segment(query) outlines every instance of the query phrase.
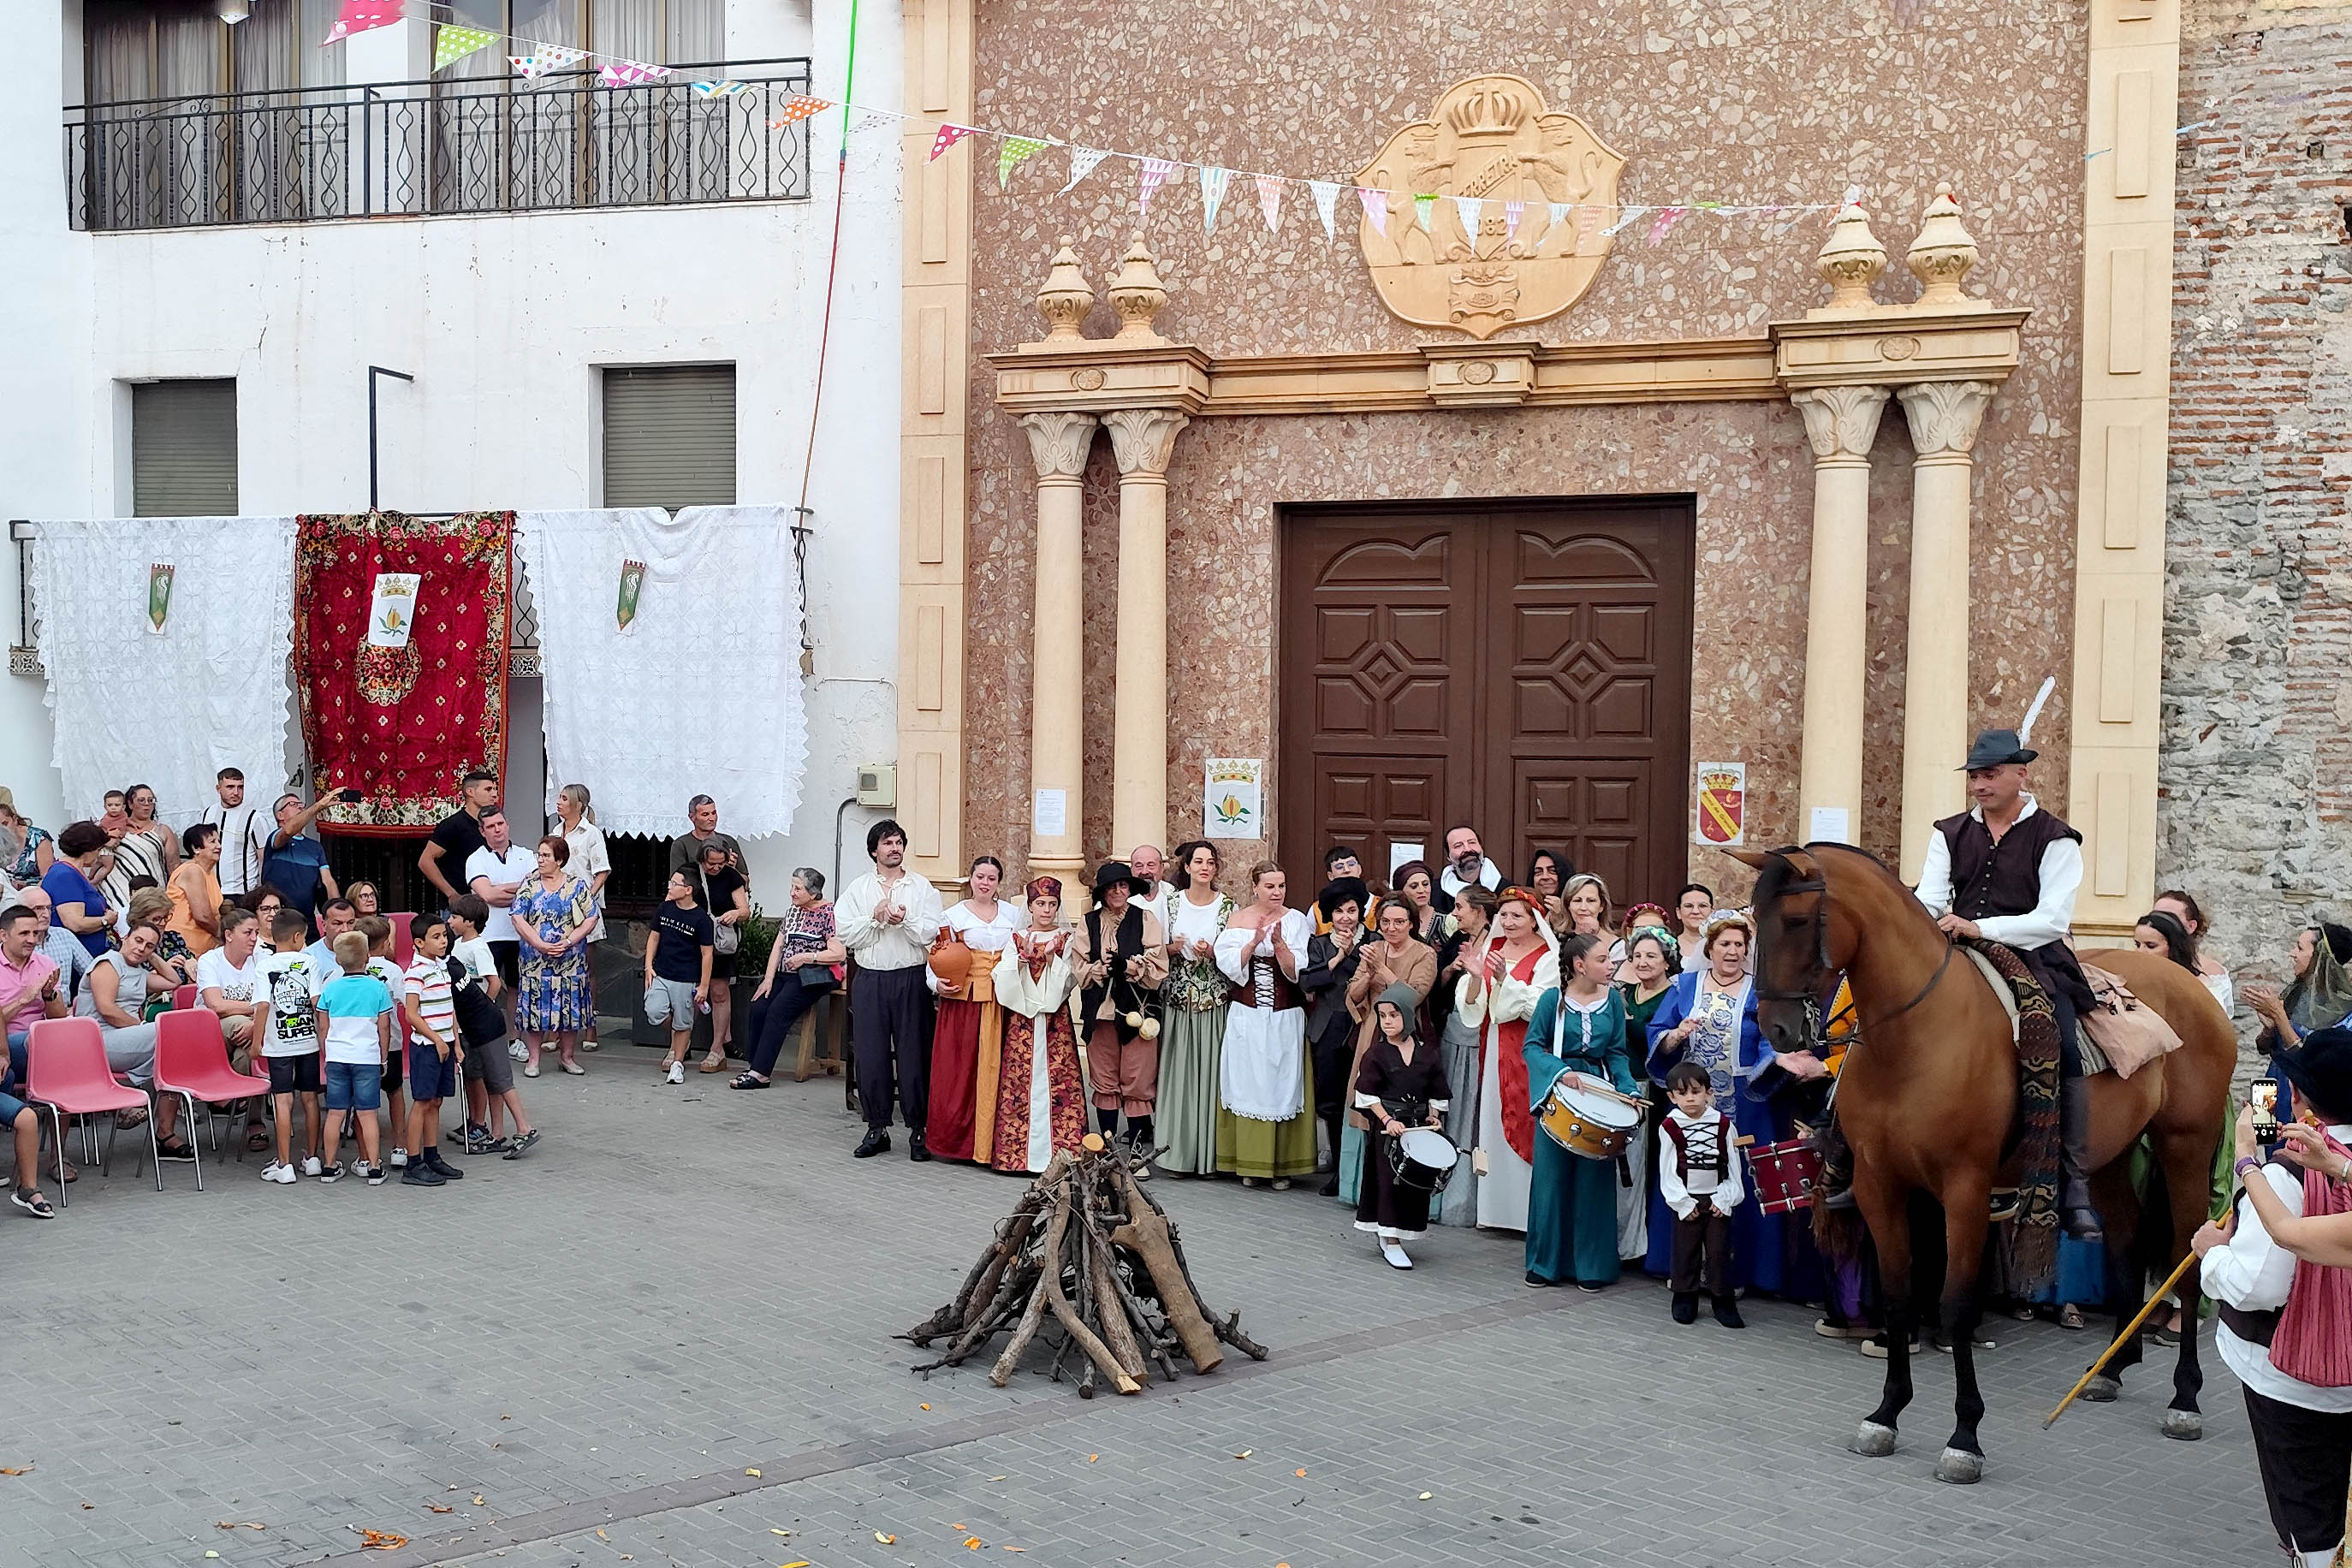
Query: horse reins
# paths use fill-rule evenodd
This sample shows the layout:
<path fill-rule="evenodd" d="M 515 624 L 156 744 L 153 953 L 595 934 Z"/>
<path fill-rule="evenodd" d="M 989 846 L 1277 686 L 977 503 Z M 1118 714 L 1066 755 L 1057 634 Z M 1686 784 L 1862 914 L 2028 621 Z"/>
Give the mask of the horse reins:
<path fill-rule="evenodd" d="M 1830 895 L 1825 878 L 1817 874 L 1809 879 L 1783 884 L 1774 889 L 1775 896 L 1791 893 L 1817 893 L 1820 899 L 1811 917 L 1815 949 L 1811 973 L 1831 980 L 1839 973 L 1831 966 L 1826 950 L 1827 911 Z M 1858 998 L 1849 1000 L 1854 1020 L 1851 1038 L 1854 1046 L 1865 1039 L 1870 1026 L 1883 1027 L 1921 1005 L 1933 993 L 1948 970 L 1957 943 L 1947 942 L 1942 958 L 1933 974 L 1909 1000 L 1872 1022 L 1862 1018 Z M 1758 990 L 1759 1000 L 1801 1004 L 1805 1010 L 1808 1047 L 1826 1043 L 1819 987 L 1800 991 Z M 1826 1023 L 1834 1025 L 1844 1010 L 1832 1013 Z M 1782 865 L 1790 865 L 1784 852 L 1780 855 Z"/>

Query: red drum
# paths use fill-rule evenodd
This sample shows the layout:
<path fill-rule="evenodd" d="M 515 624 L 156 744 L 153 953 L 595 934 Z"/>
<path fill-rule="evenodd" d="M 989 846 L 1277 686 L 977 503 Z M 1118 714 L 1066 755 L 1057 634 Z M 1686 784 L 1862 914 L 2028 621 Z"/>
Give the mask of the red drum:
<path fill-rule="evenodd" d="M 1809 1207 L 1822 1165 L 1819 1152 L 1807 1140 L 1798 1139 L 1765 1145 L 1751 1146 L 1748 1151 L 1755 1194 L 1760 1212 L 1767 1215 L 1782 1214 Z"/>

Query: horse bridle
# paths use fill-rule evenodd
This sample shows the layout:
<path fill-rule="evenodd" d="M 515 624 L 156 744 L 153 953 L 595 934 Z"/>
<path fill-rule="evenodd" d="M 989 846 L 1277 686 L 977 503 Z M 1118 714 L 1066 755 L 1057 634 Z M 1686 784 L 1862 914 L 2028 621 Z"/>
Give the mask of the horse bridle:
<path fill-rule="evenodd" d="M 1759 1001 L 1801 1004 L 1805 1013 L 1804 1049 L 1814 1051 L 1825 1042 L 1822 993 L 1833 993 L 1838 975 L 1827 953 L 1827 918 L 1831 894 L 1817 861 L 1806 879 L 1780 882 L 1772 889 L 1775 899 L 1796 892 L 1819 894 L 1811 917 L 1814 949 L 1807 989 L 1790 991 L 1767 988 L 1759 982 L 1756 994 Z M 1848 999 L 1853 1022 L 1849 1037 L 1853 1045 L 1861 1044 L 1870 1026 L 1884 1026 L 1920 1005 L 1942 981 L 1958 944 L 1948 942 L 1939 965 L 1920 990 L 1901 1005 L 1866 1025 L 1861 1015 L 1858 998 Z M 1794 856 L 1804 853 L 1801 847 L 1792 847 L 1770 852 L 1784 866 L 1795 870 Z M 1842 1008 L 1825 1021 L 1832 1026 L 1849 1011 Z"/>

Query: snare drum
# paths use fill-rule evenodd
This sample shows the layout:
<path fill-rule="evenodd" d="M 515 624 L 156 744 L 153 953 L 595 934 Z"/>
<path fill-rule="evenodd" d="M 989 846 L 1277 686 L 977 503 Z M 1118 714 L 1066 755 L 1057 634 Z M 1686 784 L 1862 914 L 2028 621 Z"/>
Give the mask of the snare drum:
<path fill-rule="evenodd" d="M 1401 1188 L 1433 1194 L 1452 1175 L 1459 1157 L 1459 1150 L 1442 1133 L 1431 1128 L 1410 1129 L 1393 1141 L 1391 1155 L 1395 1184 Z"/>
<path fill-rule="evenodd" d="M 1819 1152 L 1807 1140 L 1796 1139 L 1766 1145 L 1754 1145 L 1747 1151 L 1759 1213 L 1771 1215 L 1809 1208 L 1822 1164 Z"/>
<path fill-rule="evenodd" d="M 1594 1160 L 1613 1161 L 1627 1148 L 1641 1125 L 1643 1110 L 1642 1101 L 1588 1085 L 1574 1084 L 1565 1075 L 1553 1084 L 1539 1119 L 1543 1131 L 1569 1152 Z"/>

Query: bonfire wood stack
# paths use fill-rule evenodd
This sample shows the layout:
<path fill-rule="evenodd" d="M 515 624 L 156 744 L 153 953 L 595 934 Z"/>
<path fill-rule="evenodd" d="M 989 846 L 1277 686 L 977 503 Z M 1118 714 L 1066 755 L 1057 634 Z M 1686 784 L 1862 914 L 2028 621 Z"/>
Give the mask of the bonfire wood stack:
<path fill-rule="evenodd" d="M 1065 1359 L 1077 1352 L 1079 1394 L 1092 1398 L 1098 1377 L 1122 1394 L 1139 1392 L 1154 1366 L 1171 1383 L 1180 1353 L 1200 1374 L 1213 1371 L 1224 1359 L 1220 1342 L 1261 1361 L 1269 1353 L 1240 1331 L 1238 1310 L 1221 1320 L 1203 1301 L 1192 1278 L 1175 1225 L 1138 1183 L 1124 1158 L 1097 1135 L 1088 1135 L 1079 1153 L 1059 1152 L 1024 1194 L 968 1274 L 955 1299 L 902 1337 L 925 1348 L 946 1342 L 945 1352 L 916 1372 L 962 1364 L 1003 1331 L 1011 1334 L 989 1375 L 996 1386 L 1005 1386 L 1050 1315 L 1055 1326 L 1052 1376 L 1059 1382 Z"/>

